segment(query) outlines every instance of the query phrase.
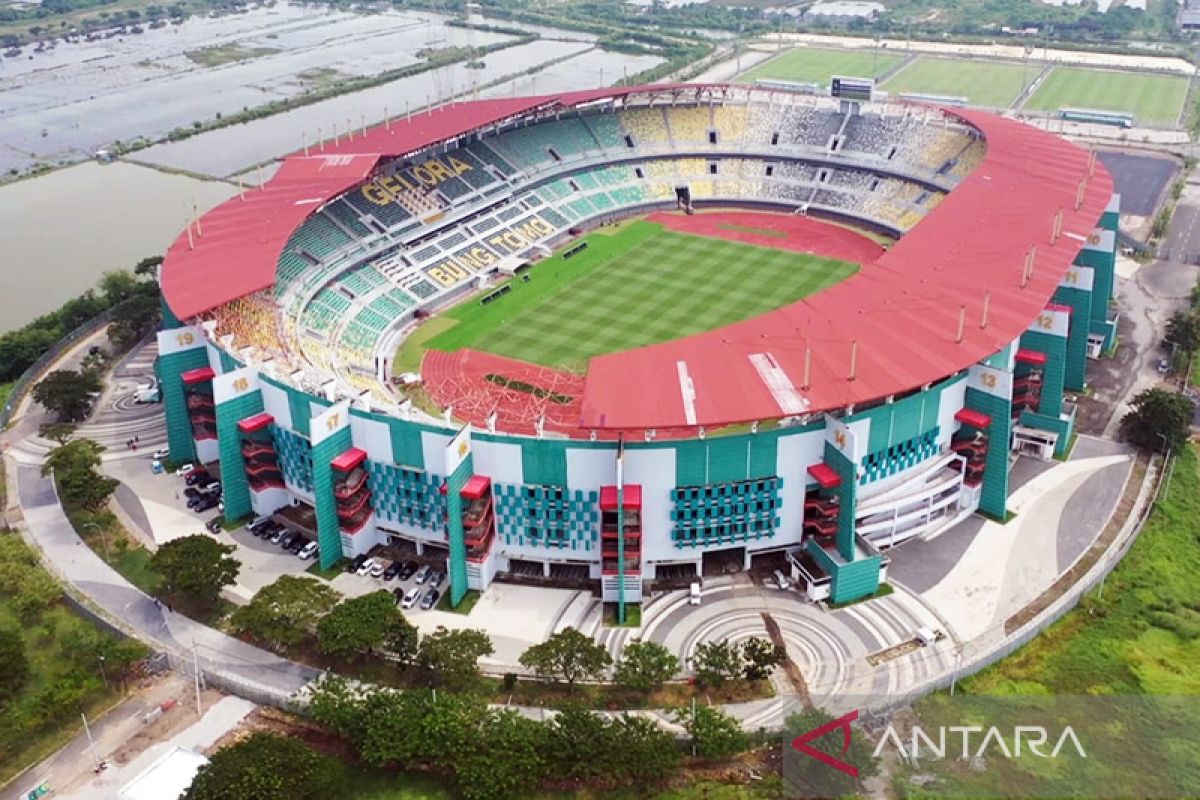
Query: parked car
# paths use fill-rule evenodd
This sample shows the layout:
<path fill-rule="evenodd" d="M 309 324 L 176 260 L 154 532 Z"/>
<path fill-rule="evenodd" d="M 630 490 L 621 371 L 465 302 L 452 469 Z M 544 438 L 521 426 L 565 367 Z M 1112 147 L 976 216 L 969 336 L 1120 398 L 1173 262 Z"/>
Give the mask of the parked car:
<path fill-rule="evenodd" d="M 197 503 L 194 507 L 194 510 L 198 512 L 202 512 L 210 510 L 217 507 L 220 502 L 217 497 L 211 496 L 203 496 L 195 499 Z"/>
<path fill-rule="evenodd" d="M 278 543 L 281 548 L 285 549 L 289 548 L 292 542 L 297 536 L 297 534 L 290 532 L 285 532 L 280 539 Z"/>
<path fill-rule="evenodd" d="M 313 541 L 308 541 L 299 551 L 297 554 L 298 557 L 305 560 L 314 558 L 318 555 L 319 549 L 317 542 Z"/>
<path fill-rule="evenodd" d="M 446 577 L 445 573 L 440 570 L 435 569 L 430 572 L 426 582 L 431 588 L 435 588 L 440 587 Z"/>
<path fill-rule="evenodd" d="M 257 531 L 257 535 L 264 539 L 269 541 L 271 537 L 280 532 L 286 530 L 283 526 L 278 523 L 272 521 L 262 527 Z"/>
<path fill-rule="evenodd" d="M 185 474 L 184 478 L 186 486 L 194 486 L 198 484 L 210 482 L 211 475 L 205 469 L 194 469 Z"/>
<path fill-rule="evenodd" d="M 423 585 L 428 579 L 432 570 L 431 566 L 425 565 L 418 569 L 414 576 L 415 583 L 418 585 Z"/>
<path fill-rule="evenodd" d="M 365 577 L 370 575 L 371 571 L 375 568 L 377 563 L 375 559 L 371 558 L 367 558 L 359 567 L 356 571 L 357 575 Z"/>
<path fill-rule="evenodd" d="M 357 573 L 361 566 L 366 562 L 368 557 L 365 555 L 359 555 L 348 563 L 345 569 L 346 573 Z"/>
<path fill-rule="evenodd" d="M 193 463 L 188 463 L 183 465 L 176 470 L 175 474 L 179 476 L 186 476 L 197 469 Z"/>
<path fill-rule="evenodd" d="M 168 458 L 170 454 L 169 448 L 162 448 L 155 450 L 151 455 L 152 460 L 163 460 Z"/>
<path fill-rule="evenodd" d="M 278 529 L 273 531 L 268 540 L 273 544 L 279 544 L 286 533 L 286 528 L 279 527 Z"/>
<path fill-rule="evenodd" d="M 286 548 L 290 553 L 297 554 L 307 545 L 308 541 L 305 537 L 299 534 L 296 534 Z"/>
<path fill-rule="evenodd" d="M 404 599 L 406 594 L 406 590 L 401 586 L 399 586 L 391 590 L 397 604 L 400 604 Z"/>
<path fill-rule="evenodd" d="M 691 582 L 689 588 L 688 601 L 689 605 L 701 605 L 701 584 L 698 582 Z"/>
<path fill-rule="evenodd" d="M 786 590 L 791 588 L 791 581 L 781 570 L 777 569 L 773 572 L 776 584 L 781 590 Z"/>
<path fill-rule="evenodd" d="M 194 487 L 187 487 L 184 491 L 185 498 L 190 499 L 200 496 L 201 492 L 200 490 Z"/>
<path fill-rule="evenodd" d="M 205 526 L 210 533 L 217 534 L 222 528 L 222 517 L 218 516 L 208 520 Z"/>
<path fill-rule="evenodd" d="M 1159 359 L 1157 366 L 1157 370 L 1159 374 L 1168 374 L 1170 371 L 1170 363 L 1165 359 Z"/>
<path fill-rule="evenodd" d="M 415 587 L 410 588 L 401 601 L 401 607 L 406 610 L 414 607 L 417 603 L 420 597 L 421 591 L 419 587 L 413 586 Z"/>
<path fill-rule="evenodd" d="M 427 590 L 420 603 L 420 608 L 424 610 L 430 610 L 436 605 L 440 597 L 440 592 L 436 589 L 430 588 L 432 589 Z"/>
<path fill-rule="evenodd" d="M 370 569 L 369 576 L 373 578 L 381 578 L 386 570 L 385 564 L 381 561 L 377 559 L 373 559 L 374 563 Z"/>
<path fill-rule="evenodd" d="M 404 561 L 400 566 L 399 571 L 397 576 L 399 580 L 407 580 L 412 577 L 417 570 L 418 566 L 415 561 Z"/>
<path fill-rule="evenodd" d="M 247 529 L 253 533 L 258 531 L 272 522 L 271 518 L 259 516 L 255 518 L 252 522 L 247 525 Z"/>
<path fill-rule="evenodd" d="M 382 579 L 385 581 L 390 581 L 396 578 L 401 569 L 401 563 L 397 561 L 392 561 L 382 573 Z"/>

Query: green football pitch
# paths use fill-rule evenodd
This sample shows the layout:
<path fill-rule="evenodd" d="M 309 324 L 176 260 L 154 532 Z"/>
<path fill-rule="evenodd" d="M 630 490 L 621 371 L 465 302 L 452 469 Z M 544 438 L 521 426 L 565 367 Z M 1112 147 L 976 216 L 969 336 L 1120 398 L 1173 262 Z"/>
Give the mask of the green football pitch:
<path fill-rule="evenodd" d="M 1173 126 L 1177 123 L 1188 90 L 1187 77 L 1087 69 L 1058 67 L 1052 71 L 1024 105 L 1024 109 L 1054 111 L 1063 106 L 1133 113 L 1138 124 L 1146 123 Z"/>
<path fill-rule="evenodd" d="M 1031 79 L 1039 72 L 1037 66 L 1030 66 L 1027 76 L 1021 64 L 964 59 L 921 57 L 908 64 L 885 82 L 880 88 L 892 93 L 912 92 L 965 97 L 974 105 L 1001 108 L 1009 106 L 1022 91 L 1024 77 Z"/>
<path fill-rule="evenodd" d="M 562 256 L 580 242 L 533 267 L 529 280 L 511 279 L 509 292 L 484 305 L 478 296 L 429 321 L 422 328 L 435 335 L 416 337 L 402 345 L 396 361 L 404 369 L 419 363 L 419 347 L 449 351 L 472 348 L 539 364 L 582 371 L 591 356 L 664 341 L 709 330 L 780 307 L 832 285 L 856 272 L 859 265 L 795 252 L 684 234 L 644 220 L 623 225 L 614 232 L 595 232 L 584 238 L 587 248 L 567 259 Z"/>
<path fill-rule="evenodd" d="M 768 79 L 816 83 L 822 86 L 828 85 L 833 74 L 855 77 L 877 77 L 886 73 L 901 62 L 902 56 L 866 48 L 859 50 L 835 50 L 803 47 L 787 51 L 743 73 L 738 79 L 747 82 L 759 79 Z"/>

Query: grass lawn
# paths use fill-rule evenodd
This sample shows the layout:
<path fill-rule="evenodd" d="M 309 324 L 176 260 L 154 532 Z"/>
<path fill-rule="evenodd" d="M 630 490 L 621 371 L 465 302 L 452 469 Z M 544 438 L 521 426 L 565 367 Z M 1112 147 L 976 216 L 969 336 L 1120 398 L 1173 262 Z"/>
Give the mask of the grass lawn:
<path fill-rule="evenodd" d="M 259 47 L 245 47 L 235 43 L 221 45 L 217 45 L 195 50 L 187 51 L 183 54 L 193 62 L 201 66 L 214 67 L 249 59 L 279 53 L 278 49 Z"/>
<path fill-rule="evenodd" d="M 151 553 L 144 548 L 139 547 L 127 550 L 114 558 L 111 563 L 114 569 L 141 590 L 152 595 L 158 591 L 163 581 L 162 575 L 153 570 L 150 565 Z"/>
<path fill-rule="evenodd" d="M 3 407 L 7 401 L 16 382 L 7 382 L 5 383 L 0 383 L 0 407 Z"/>
<path fill-rule="evenodd" d="M 891 93 L 912 92 L 967 97 L 973 104 L 998 108 L 1008 107 L 1022 91 L 1025 72 L 1022 65 L 1017 64 L 964 59 L 921 57 L 910 63 L 886 81 L 881 87 Z M 1030 66 L 1029 79 L 1036 75 L 1037 69 Z"/>
<path fill-rule="evenodd" d="M 482 595 L 481 592 L 474 590 L 468 590 L 457 608 L 450 606 L 450 592 L 448 588 L 441 595 L 436 607 L 438 610 L 465 615 L 468 615 L 474 607 Z"/>
<path fill-rule="evenodd" d="M 1049 693 L 1071 695 L 1102 694 L 1200 695 L 1200 605 L 1195 588 L 1195 576 L 1200 573 L 1200 550 L 1196 536 L 1196 520 L 1200 518 L 1200 481 L 1195 446 L 1190 446 L 1177 457 L 1168 494 L 1159 500 L 1144 529 L 1126 556 L 1106 580 L 1102 597 L 1095 590 L 1074 610 L 1012 656 L 960 683 L 961 687 L 975 694 L 1024 695 Z"/>
<path fill-rule="evenodd" d="M 1138 124 L 1175 125 L 1188 91 L 1188 81 L 1185 77 L 1074 68 L 1056 67 L 1047 77 L 1025 104 L 1024 109 L 1053 111 L 1064 106 L 1134 113 Z"/>
<path fill-rule="evenodd" d="M 802 47 L 787 51 L 760 64 L 738 76 L 738 81 L 749 82 L 759 79 L 767 79 L 817 83 L 823 87 L 829 84 L 831 76 L 838 75 L 857 77 L 878 77 L 892 69 L 902 61 L 903 56 L 867 48 L 852 50 L 823 49 L 807 47 Z"/>
<path fill-rule="evenodd" d="M 470 300 L 443 315 L 458 322 L 427 340 L 427 347 L 448 351 L 469 347 L 536 363 L 581 371 L 590 356 L 661 342 L 704 331 L 764 313 L 831 286 L 856 272 L 856 264 L 787 251 L 669 231 L 657 224 L 641 220 L 613 234 L 597 232 L 585 238 L 589 248 L 568 260 L 554 257 L 533 268 L 530 281 L 512 280 L 510 293 L 484 306 Z"/>
<path fill-rule="evenodd" d="M 81 709 L 93 718 L 120 699 L 123 693 L 115 681 L 106 687 L 103 678 L 115 679 L 115 674 L 102 675 L 96 653 L 112 651 L 114 638 L 79 615 L 61 599 L 57 582 L 38 565 L 35 558 L 14 533 L 5 533 L 3 542 L 4 580 L 0 585 L 0 627 L 19 630 L 24 643 L 24 652 L 29 665 L 29 678 L 9 703 L 0 705 L 0 786 L 25 767 L 49 756 L 78 732 Z M 45 600 L 22 617 L 21 606 L 35 596 Z M 73 693 L 78 686 L 78 699 L 63 703 L 61 698 Z M 135 657 L 145 649 L 133 643 Z"/>

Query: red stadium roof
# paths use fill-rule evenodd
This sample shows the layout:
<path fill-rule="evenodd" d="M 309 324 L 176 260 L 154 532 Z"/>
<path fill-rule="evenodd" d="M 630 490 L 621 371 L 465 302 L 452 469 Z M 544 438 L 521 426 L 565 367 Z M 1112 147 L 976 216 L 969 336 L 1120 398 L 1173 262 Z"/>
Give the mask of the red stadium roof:
<path fill-rule="evenodd" d="M 263 187 L 250 189 L 207 212 L 198 225 L 185 230 L 168 249 L 161 273 L 162 290 L 172 311 L 179 319 L 187 319 L 274 284 L 278 260 L 286 243 L 305 218 L 329 201 L 367 178 L 380 159 L 415 152 L 445 140 L 540 108 L 567 107 L 638 92 L 702 88 L 693 85 L 596 89 L 563 94 L 454 103 L 368 128 L 365 132 L 325 142 L 287 156 L 278 171 Z"/>
<path fill-rule="evenodd" d="M 988 145 L 983 162 L 889 251 L 844 282 L 794 304 L 753 319 L 691 337 L 591 359 L 578 423 L 582 429 L 623 430 L 712 426 L 835 409 L 919 388 L 991 355 L 1014 340 L 1043 309 L 1113 194 L 1111 177 L 1097 161 L 1090 177 L 1088 153 L 1064 140 L 1018 122 L 980 111 L 946 110 L 983 133 Z M 703 87 L 652 86 L 593 90 L 541 97 L 494 100 L 452 105 L 372 128 L 364 134 L 288 156 L 268 184 L 221 204 L 172 244 L 162 268 L 162 288 L 170 308 L 185 320 L 274 283 L 279 254 L 298 225 L 325 202 L 366 179 L 381 158 L 402 155 L 535 109 L 573 106 L 639 92 L 669 92 Z M 1022 285 L 1029 248 L 1036 247 L 1032 276 Z M 1056 214 L 1062 211 L 1062 233 L 1051 243 Z M 1087 177 L 1081 204 L 1075 207 L 1081 181 Z M 805 374 L 806 351 L 811 353 L 811 369 Z"/>
<path fill-rule="evenodd" d="M 581 428 L 636 429 L 720 425 L 837 409 L 918 388 L 948 376 L 998 351 L 1016 339 L 1041 312 L 1110 201 L 1113 180 L 1097 161 L 1078 208 L 1074 207 L 1081 180 L 1089 174 L 1088 152 L 1030 126 L 985 112 L 951 109 L 951 113 L 982 132 L 988 144 L 984 161 L 932 211 L 885 254 L 842 283 L 776 311 L 720 329 L 656 345 L 594 358 L 590 361 L 581 417 Z M 1032 276 L 1021 286 L 1030 247 L 1035 248 Z M 1062 234 L 1051 244 L 1055 217 L 1063 212 Z M 811 368 L 805 381 L 806 352 L 811 352 Z"/>

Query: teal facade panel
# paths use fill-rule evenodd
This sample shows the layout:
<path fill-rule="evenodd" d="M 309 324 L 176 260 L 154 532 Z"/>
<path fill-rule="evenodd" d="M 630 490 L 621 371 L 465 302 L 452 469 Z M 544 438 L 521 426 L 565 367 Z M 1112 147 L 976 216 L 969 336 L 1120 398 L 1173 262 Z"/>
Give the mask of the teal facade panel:
<path fill-rule="evenodd" d="M 1087 346 L 1090 326 L 1088 321 L 1091 308 L 1092 292 L 1087 290 L 1064 286 L 1059 286 L 1054 295 L 1054 301 L 1072 308 L 1065 352 L 1063 387 L 1073 391 L 1083 391 L 1086 384 Z"/>
<path fill-rule="evenodd" d="M 235 397 L 215 407 L 215 412 L 221 467 L 221 483 L 225 508 L 224 516 L 227 521 L 232 522 L 249 515 L 252 510 L 249 485 L 245 469 L 245 462 L 241 447 L 241 437 L 237 427 L 238 422 L 263 411 L 262 391 L 256 389 Z"/>
<path fill-rule="evenodd" d="M 163 355 L 156 360 L 156 367 L 166 421 L 168 444 L 171 459 L 176 462 L 190 462 L 195 460 L 196 453 L 181 375 L 185 372 L 208 365 L 207 350 L 202 347 Z"/>
<path fill-rule="evenodd" d="M 1011 418 L 1012 409 L 1010 400 L 968 387 L 965 396 L 965 407 L 988 415 L 992 421 L 987 431 L 989 444 L 980 494 L 980 511 L 1002 521 L 1007 513 L 1006 505 L 1009 487 L 1009 446 L 1012 428 Z"/>
<path fill-rule="evenodd" d="M 566 444 L 560 441 L 533 439 L 526 439 L 521 442 L 523 477 L 525 484 L 560 486 L 567 486 Z"/>
<path fill-rule="evenodd" d="M 333 486 L 334 474 L 330 461 L 352 446 L 351 431 L 349 427 L 343 427 L 312 447 L 313 494 L 321 565 L 323 569 L 328 569 L 342 557 L 341 535 Z"/>

